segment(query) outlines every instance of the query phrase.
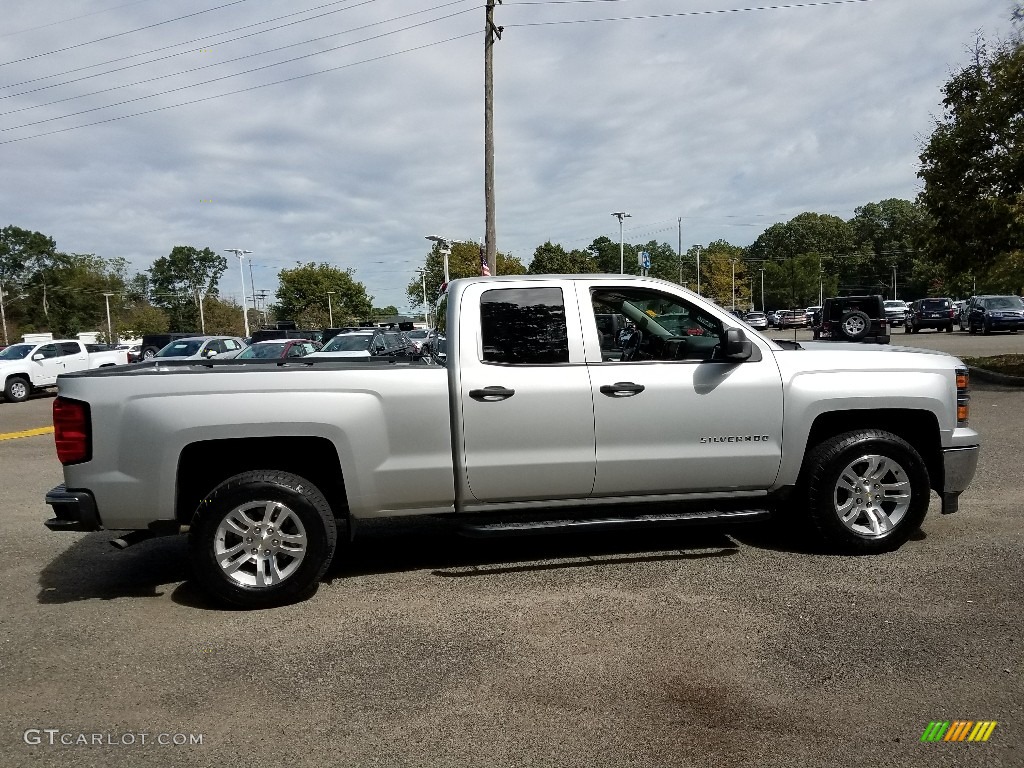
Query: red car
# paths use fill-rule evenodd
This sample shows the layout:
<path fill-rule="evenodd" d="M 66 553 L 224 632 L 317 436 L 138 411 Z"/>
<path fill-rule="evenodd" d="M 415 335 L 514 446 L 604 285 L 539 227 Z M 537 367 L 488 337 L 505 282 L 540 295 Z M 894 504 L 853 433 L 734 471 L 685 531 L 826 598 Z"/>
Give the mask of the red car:
<path fill-rule="evenodd" d="M 303 339 L 274 339 L 255 342 L 236 356 L 236 360 L 253 359 L 268 359 L 299 358 L 321 349 L 321 345 L 315 341 Z"/>

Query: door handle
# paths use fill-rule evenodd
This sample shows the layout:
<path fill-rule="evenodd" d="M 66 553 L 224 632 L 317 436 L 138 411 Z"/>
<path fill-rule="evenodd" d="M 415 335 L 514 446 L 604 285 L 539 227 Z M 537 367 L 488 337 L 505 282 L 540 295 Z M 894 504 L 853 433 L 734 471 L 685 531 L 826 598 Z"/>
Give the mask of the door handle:
<path fill-rule="evenodd" d="M 637 384 L 630 382 L 616 382 L 615 384 L 609 385 L 603 385 L 599 388 L 601 393 L 611 397 L 628 397 L 637 395 L 645 390 L 644 385 Z"/>
<path fill-rule="evenodd" d="M 515 394 L 515 390 L 506 388 L 499 386 L 489 386 L 482 389 L 478 389 L 470 390 L 469 395 L 471 398 L 482 402 L 495 402 L 507 399 L 511 397 Z"/>

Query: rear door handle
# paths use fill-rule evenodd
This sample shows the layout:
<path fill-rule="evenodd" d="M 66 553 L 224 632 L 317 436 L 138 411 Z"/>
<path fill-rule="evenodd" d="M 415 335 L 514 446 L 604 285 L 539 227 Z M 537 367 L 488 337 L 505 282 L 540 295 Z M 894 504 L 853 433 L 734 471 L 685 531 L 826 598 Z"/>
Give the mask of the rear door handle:
<path fill-rule="evenodd" d="M 515 390 L 506 388 L 499 386 L 489 386 L 482 389 L 478 389 L 470 390 L 469 395 L 471 398 L 482 402 L 494 402 L 504 400 L 511 397 L 515 394 Z"/>
<path fill-rule="evenodd" d="M 616 382 L 615 384 L 609 385 L 603 385 L 599 388 L 601 393 L 611 397 L 625 397 L 634 396 L 644 391 L 645 389 L 644 385 L 637 384 L 630 382 Z"/>

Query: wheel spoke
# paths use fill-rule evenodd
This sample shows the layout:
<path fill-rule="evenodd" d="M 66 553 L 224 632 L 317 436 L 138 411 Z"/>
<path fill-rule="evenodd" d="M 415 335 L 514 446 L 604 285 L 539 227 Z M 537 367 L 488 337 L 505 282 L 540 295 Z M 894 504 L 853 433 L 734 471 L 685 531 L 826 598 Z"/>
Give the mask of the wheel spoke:
<path fill-rule="evenodd" d="M 242 536 L 248 533 L 251 527 L 251 521 L 239 510 L 234 510 L 224 519 L 224 524 L 230 528 L 232 532 Z"/>
<path fill-rule="evenodd" d="M 280 544 L 282 550 L 286 550 L 291 554 L 298 554 L 305 551 L 307 543 L 307 537 L 303 534 L 300 533 L 296 534 L 279 534 L 278 537 Z"/>
<path fill-rule="evenodd" d="M 242 552 L 242 556 L 233 559 L 227 555 L 222 555 L 217 559 L 221 567 L 226 574 L 233 574 L 246 564 L 252 560 L 254 556 L 247 552 Z"/>
<path fill-rule="evenodd" d="M 280 505 L 275 501 L 266 501 L 262 523 L 265 525 L 270 524 L 273 520 L 273 515 Z"/>
<path fill-rule="evenodd" d="M 870 509 L 865 511 L 870 527 L 874 535 L 881 535 L 889 532 L 893 527 L 891 520 L 884 512 L 878 509 Z"/>

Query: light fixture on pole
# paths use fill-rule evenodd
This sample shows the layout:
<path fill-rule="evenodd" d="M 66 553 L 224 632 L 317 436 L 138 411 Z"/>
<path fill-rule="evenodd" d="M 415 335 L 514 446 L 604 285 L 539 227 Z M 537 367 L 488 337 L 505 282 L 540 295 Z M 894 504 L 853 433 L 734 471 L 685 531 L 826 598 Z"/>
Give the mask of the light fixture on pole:
<path fill-rule="evenodd" d="M 425 239 L 438 243 L 443 258 L 444 276 L 444 281 L 446 285 L 450 281 L 449 272 L 449 258 L 451 251 L 452 241 L 446 238 L 435 236 L 426 236 Z"/>
<path fill-rule="evenodd" d="M 108 331 L 106 342 L 108 344 L 113 343 L 112 339 L 113 339 L 109 302 L 109 298 L 116 294 L 110 293 L 104 293 L 103 295 L 105 299 Z"/>
<path fill-rule="evenodd" d="M 242 249 L 233 248 L 231 249 L 224 249 L 225 252 L 232 252 L 239 258 L 241 282 L 242 288 L 242 300 L 241 304 L 243 313 L 244 327 L 245 336 L 248 337 L 250 334 L 247 313 L 247 295 L 245 290 L 244 277 L 244 268 L 243 264 L 245 256 L 253 251 Z"/>
<path fill-rule="evenodd" d="M 614 212 L 610 214 L 619 220 L 620 236 L 620 274 L 624 274 L 624 256 L 623 233 L 623 222 L 624 218 L 632 217 L 630 213 L 624 212 Z"/>
<path fill-rule="evenodd" d="M 329 327 L 332 328 L 334 327 L 333 318 L 333 312 L 331 296 L 337 293 L 333 291 L 328 291 L 327 293 L 329 313 Z"/>

